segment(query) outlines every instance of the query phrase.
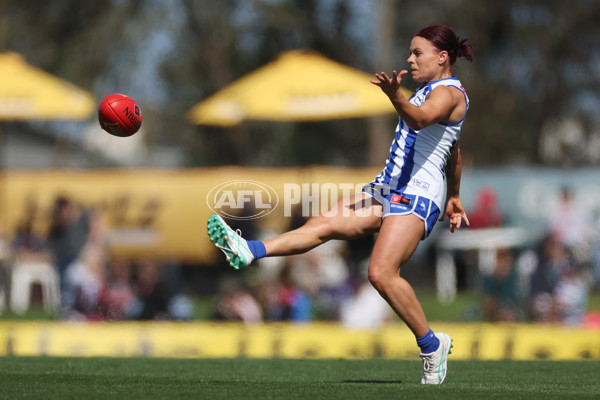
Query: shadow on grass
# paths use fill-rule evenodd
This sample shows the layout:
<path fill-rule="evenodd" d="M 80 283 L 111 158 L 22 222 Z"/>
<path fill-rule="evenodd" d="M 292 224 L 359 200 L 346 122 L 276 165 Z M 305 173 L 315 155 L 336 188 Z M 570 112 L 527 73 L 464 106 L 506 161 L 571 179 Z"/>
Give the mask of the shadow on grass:
<path fill-rule="evenodd" d="M 403 382 L 399 380 L 343 380 L 345 381 L 341 381 L 341 383 L 348 383 L 367 384 L 400 384 Z"/>

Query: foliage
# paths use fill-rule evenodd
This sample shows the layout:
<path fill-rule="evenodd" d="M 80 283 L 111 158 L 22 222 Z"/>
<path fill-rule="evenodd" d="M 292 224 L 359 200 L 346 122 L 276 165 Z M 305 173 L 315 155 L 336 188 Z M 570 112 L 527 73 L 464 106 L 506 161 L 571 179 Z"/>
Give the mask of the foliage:
<path fill-rule="evenodd" d="M 206 0 L 117 0 L 101 2 L 62 0 L 48 2 L 3 0 L 0 4 L 0 49 L 22 52 L 29 62 L 94 92 L 100 98 L 111 92 L 125 92 L 144 105 L 145 127 L 149 132 L 148 146 L 175 145 L 186 154 L 186 166 L 227 164 L 270 165 L 336 164 L 356 166 L 381 164 L 386 155 L 395 121 L 393 115 L 380 123 L 350 120 L 308 124 L 247 123 L 228 129 L 190 126 L 184 117 L 187 109 L 239 77 L 268 62 L 283 50 L 309 47 L 333 59 L 370 72 L 405 68 L 410 38 L 421 26 L 435 22 L 453 26 L 459 35 L 471 38 L 476 53 L 473 65 L 459 60 L 455 71 L 463 81 L 473 102 L 462 136 L 463 160 L 468 165 L 495 165 L 518 162 L 563 165 L 588 165 L 600 162 L 600 123 L 595 115 L 600 103 L 600 71 L 596 65 L 600 54 L 600 26 L 594 17 L 600 14 L 599 1 L 518 0 L 496 1 L 463 0 L 419 2 L 384 0 L 373 2 L 330 0 L 225 0 L 217 2 Z M 414 90 L 416 84 L 406 81 L 406 85 Z M 575 124 L 563 124 L 574 119 Z"/>

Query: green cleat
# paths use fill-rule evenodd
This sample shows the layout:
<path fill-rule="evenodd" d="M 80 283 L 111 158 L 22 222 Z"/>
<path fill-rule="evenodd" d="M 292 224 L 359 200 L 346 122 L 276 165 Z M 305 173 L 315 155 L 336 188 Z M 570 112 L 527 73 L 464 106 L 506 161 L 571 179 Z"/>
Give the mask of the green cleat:
<path fill-rule="evenodd" d="M 221 217 L 215 214 L 210 217 L 207 224 L 207 229 L 208 235 L 212 243 L 223 252 L 229 265 L 235 269 L 241 269 L 245 268 L 253 261 L 254 257 L 247 244 L 246 240 L 241 237 L 241 233 L 230 228 Z"/>

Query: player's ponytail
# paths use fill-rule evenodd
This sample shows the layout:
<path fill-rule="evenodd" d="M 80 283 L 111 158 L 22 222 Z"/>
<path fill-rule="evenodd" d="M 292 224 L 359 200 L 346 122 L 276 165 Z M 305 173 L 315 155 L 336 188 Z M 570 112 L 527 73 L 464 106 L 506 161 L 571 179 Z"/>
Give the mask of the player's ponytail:
<path fill-rule="evenodd" d="M 415 36 L 423 37 L 429 41 L 440 50 L 447 51 L 449 56 L 450 65 L 453 65 L 458 57 L 462 57 L 469 61 L 473 62 L 472 51 L 472 45 L 468 39 L 457 36 L 453 29 L 449 27 L 441 25 L 432 25 L 420 30 Z"/>
<path fill-rule="evenodd" d="M 462 57 L 471 62 L 473 61 L 472 50 L 472 45 L 470 41 L 468 39 L 464 38 L 457 37 L 458 41 L 458 52 L 457 56 Z"/>

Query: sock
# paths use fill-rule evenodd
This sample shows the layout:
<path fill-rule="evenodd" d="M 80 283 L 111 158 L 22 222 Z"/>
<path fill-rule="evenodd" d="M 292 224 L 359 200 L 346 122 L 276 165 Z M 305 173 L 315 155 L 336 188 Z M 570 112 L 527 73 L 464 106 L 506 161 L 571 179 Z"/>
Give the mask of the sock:
<path fill-rule="evenodd" d="M 262 241 L 259 241 L 247 240 L 247 243 L 249 248 L 253 255 L 255 260 L 262 258 L 266 256 L 266 250 L 265 246 Z"/>
<path fill-rule="evenodd" d="M 417 338 L 417 343 L 420 348 L 422 353 L 425 354 L 431 353 L 437 350 L 439 346 L 439 340 L 432 330 L 430 329 L 428 333 L 424 336 L 420 338 Z"/>

